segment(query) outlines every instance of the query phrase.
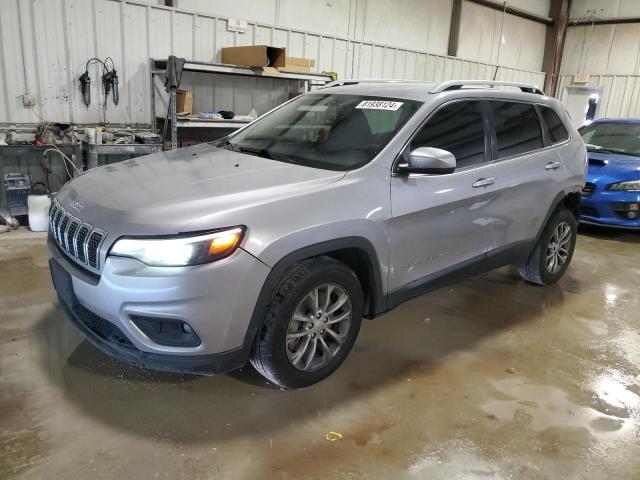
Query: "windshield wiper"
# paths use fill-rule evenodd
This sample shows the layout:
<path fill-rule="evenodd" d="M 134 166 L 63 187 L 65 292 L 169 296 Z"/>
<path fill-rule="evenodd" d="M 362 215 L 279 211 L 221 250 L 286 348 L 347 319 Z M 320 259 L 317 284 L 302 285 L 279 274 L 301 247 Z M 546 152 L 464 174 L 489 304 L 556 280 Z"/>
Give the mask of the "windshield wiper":
<path fill-rule="evenodd" d="M 299 161 L 284 154 L 272 151 L 265 148 L 253 148 L 241 146 L 238 146 L 238 151 L 243 153 L 247 153 L 251 154 L 265 158 L 293 163 L 299 163 Z"/>
<path fill-rule="evenodd" d="M 269 155 L 271 159 L 287 162 L 297 164 L 301 162 L 297 159 L 289 156 L 278 152 L 274 152 L 269 150 L 265 150 L 265 152 Z"/>
<path fill-rule="evenodd" d="M 267 149 L 253 148 L 241 146 L 238 146 L 237 149 L 239 152 L 252 154 L 258 156 L 266 158 L 271 158 L 271 156 Z"/>
<path fill-rule="evenodd" d="M 227 148 L 230 150 L 235 151 L 235 147 L 234 146 L 230 141 L 229 139 L 225 139 L 225 140 L 217 145 L 220 148 Z"/>

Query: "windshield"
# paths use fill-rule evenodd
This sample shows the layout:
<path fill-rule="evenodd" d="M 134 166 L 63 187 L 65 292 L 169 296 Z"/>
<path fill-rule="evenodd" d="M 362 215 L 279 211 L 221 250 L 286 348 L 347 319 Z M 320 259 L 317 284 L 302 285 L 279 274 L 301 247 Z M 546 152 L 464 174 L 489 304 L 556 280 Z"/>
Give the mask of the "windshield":
<path fill-rule="evenodd" d="M 308 94 L 299 97 L 268 115 L 262 117 L 246 128 L 220 143 L 220 147 L 282 161 L 286 161 L 312 167 L 334 170 L 351 170 L 364 165 L 373 159 L 416 111 L 421 103 L 411 100 L 336 94 Z"/>
<path fill-rule="evenodd" d="M 612 123 L 593 123 L 580 129 L 579 131 L 589 151 L 599 151 L 631 155 L 640 156 L 640 124 Z"/>

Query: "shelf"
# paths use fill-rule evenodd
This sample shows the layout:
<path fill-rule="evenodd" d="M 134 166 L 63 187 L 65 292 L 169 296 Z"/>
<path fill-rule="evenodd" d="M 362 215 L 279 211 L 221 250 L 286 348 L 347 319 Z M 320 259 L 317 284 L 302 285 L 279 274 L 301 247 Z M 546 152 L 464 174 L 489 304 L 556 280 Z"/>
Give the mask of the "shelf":
<path fill-rule="evenodd" d="M 123 155 L 128 154 L 141 155 L 145 155 L 158 152 L 162 150 L 162 144 L 158 143 L 148 144 L 141 144 L 137 143 L 131 144 L 92 144 L 82 141 L 82 149 L 87 152 L 102 155 Z"/>
<path fill-rule="evenodd" d="M 185 61 L 183 71 L 187 71 L 207 73 L 247 76 L 286 80 L 296 80 L 316 82 L 323 84 L 330 82 L 333 79 L 328 75 L 312 73 L 292 72 L 288 72 L 284 71 L 278 74 L 269 74 L 264 72 L 259 68 L 255 68 L 225 64 L 220 64 L 192 61 Z M 152 59 L 152 73 L 157 74 L 166 72 L 167 59 Z"/>
<path fill-rule="evenodd" d="M 238 120 L 230 119 L 226 120 L 212 119 L 193 117 L 182 118 L 178 117 L 177 122 L 177 128 L 215 128 L 230 129 L 239 128 L 251 122 L 249 120 Z"/>
<path fill-rule="evenodd" d="M 4 155 L 13 156 L 30 155 L 36 153 L 41 156 L 45 150 L 50 149 L 57 148 L 63 151 L 67 155 L 79 153 L 80 143 L 74 144 L 59 144 L 55 145 L 47 144 L 20 144 L 0 145 L 0 160 Z"/>

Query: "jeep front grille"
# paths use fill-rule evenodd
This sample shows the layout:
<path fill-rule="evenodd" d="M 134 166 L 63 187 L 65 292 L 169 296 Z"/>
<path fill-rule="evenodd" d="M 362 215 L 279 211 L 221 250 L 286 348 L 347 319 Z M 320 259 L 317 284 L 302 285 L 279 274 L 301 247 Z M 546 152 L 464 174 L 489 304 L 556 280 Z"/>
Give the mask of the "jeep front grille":
<path fill-rule="evenodd" d="M 106 236 L 106 232 L 95 228 L 91 225 L 83 222 L 78 218 L 74 216 L 61 206 L 58 201 L 54 199 L 49 212 L 49 230 L 51 235 L 55 240 L 58 245 L 65 253 L 79 262 L 94 269 L 99 269 L 100 246 Z"/>

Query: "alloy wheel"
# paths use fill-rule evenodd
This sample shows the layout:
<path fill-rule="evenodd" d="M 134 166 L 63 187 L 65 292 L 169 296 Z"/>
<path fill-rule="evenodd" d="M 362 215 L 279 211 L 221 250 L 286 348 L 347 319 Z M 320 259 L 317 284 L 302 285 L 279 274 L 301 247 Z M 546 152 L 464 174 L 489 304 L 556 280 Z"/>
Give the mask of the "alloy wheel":
<path fill-rule="evenodd" d="M 549 273 L 553 275 L 559 272 L 566 262 L 568 257 L 572 239 L 572 228 L 568 223 L 563 221 L 557 225 L 547 247 L 546 266 Z"/>
<path fill-rule="evenodd" d="M 351 323 L 352 315 L 352 304 L 350 296 L 344 288 L 334 283 L 327 283 L 313 288 L 303 297 L 296 307 L 288 325 L 286 340 L 287 357 L 295 368 L 302 371 L 312 371 L 324 367 L 336 356 L 347 337 Z"/>

